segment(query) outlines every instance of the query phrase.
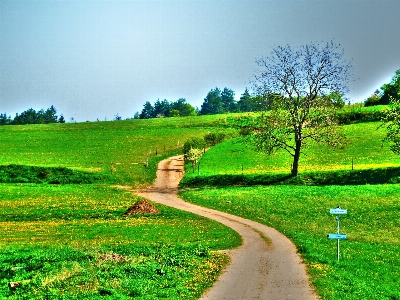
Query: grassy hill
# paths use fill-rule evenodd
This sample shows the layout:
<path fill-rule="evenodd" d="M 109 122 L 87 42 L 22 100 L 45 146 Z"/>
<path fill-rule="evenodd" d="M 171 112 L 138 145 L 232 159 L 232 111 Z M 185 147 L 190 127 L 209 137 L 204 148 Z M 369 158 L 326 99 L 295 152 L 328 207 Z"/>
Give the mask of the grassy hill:
<path fill-rule="evenodd" d="M 346 146 L 342 149 L 331 148 L 325 145 L 321 145 L 311 144 L 309 148 L 305 150 L 300 159 L 299 172 L 333 170 L 356 170 L 376 168 L 395 167 L 400 166 L 400 156 L 396 155 L 391 152 L 387 143 L 382 144 L 382 139 L 385 134 L 385 129 L 379 128 L 380 122 L 369 122 L 342 126 L 343 130 L 348 140 Z M 270 156 L 260 152 L 256 152 L 249 146 L 240 142 L 238 139 L 232 139 L 218 145 L 205 153 L 201 162 L 201 175 L 205 176 L 221 174 L 243 174 L 290 173 L 292 158 L 285 152 L 277 152 Z M 220 158 L 223 153 L 223 159 Z"/>
<path fill-rule="evenodd" d="M 207 151 L 200 162 L 200 176 L 189 169 L 184 181 L 185 187 L 194 184 L 195 189 L 182 191 L 181 195 L 186 201 L 224 211 L 260 222 L 278 229 L 292 240 L 308 266 L 308 271 L 319 295 L 324 299 L 400 299 L 400 219 L 399 184 L 366 184 L 348 185 L 360 174 L 367 178 L 374 175 L 377 180 L 388 175 L 388 170 L 394 170 L 392 180 L 398 182 L 400 159 L 389 150 L 389 145 L 382 145 L 383 130 L 377 130 L 379 123 L 362 123 L 343 126 L 349 141 L 348 146 L 340 151 L 312 145 L 300 160 L 300 182 L 273 183 L 271 179 L 290 174 L 290 157 L 283 153 L 278 153 L 270 157 L 256 152 L 235 140 L 229 140 Z M 341 232 L 347 234 L 348 239 L 341 242 L 341 260 L 337 261 L 336 240 L 330 240 L 326 237 L 328 233 L 336 233 L 336 218 L 329 214 L 329 209 L 339 206 L 348 209 L 348 214 L 341 218 Z M 319 185 L 307 186 L 307 180 L 331 178 L 334 185 Z M 239 179 L 234 186 L 220 187 L 233 178 Z M 258 185 L 248 185 L 253 183 L 258 177 Z M 202 184 L 207 185 L 206 189 L 198 188 Z"/>
<path fill-rule="evenodd" d="M 232 131 L 225 127 L 226 121 L 226 115 L 216 116 L 176 118 L 125 121 L 38 125 L 20 126 L 0 126 L 0 135 L 2 139 L 0 146 L 0 165 L 7 165 L 11 164 L 22 165 L 52 167 L 65 167 L 80 170 L 108 174 L 113 173 L 113 180 L 117 183 L 137 186 L 148 185 L 155 179 L 155 165 L 161 156 L 165 156 L 179 152 L 183 144 L 188 138 L 196 136 L 201 137 L 210 132 L 224 131 L 228 133 Z M 150 167 L 148 170 L 143 167 L 149 158 Z"/>
<path fill-rule="evenodd" d="M 154 179 L 157 162 L 164 157 L 178 153 L 185 140 L 214 132 L 234 133 L 227 125 L 227 115 L 218 116 L 84 123 L 0 127 L 0 226 L 0 298 L 21 299 L 52 299 L 127 298 L 148 299 L 160 298 L 177 299 L 196 299 L 212 283 L 227 260 L 213 250 L 228 248 L 240 244 L 237 234 L 214 222 L 159 205 L 160 214 L 122 218 L 122 214 L 139 199 L 116 185 L 127 185 L 136 188 L 150 185 Z M 294 242 L 306 263 L 314 285 L 322 299 L 400 299 L 399 218 L 398 184 L 384 185 L 352 185 L 301 186 L 285 185 L 264 185 L 197 188 L 181 192 L 182 196 L 189 201 L 243 216 L 277 228 Z M 372 169 L 378 176 L 389 167 L 396 169 L 400 163 L 400 158 L 389 151 L 388 146 L 380 144 L 384 130 L 377 130 L 378 123 L 360 123 L 343 127 L 350 141 L 344 150 L 333 150 L 312 144 L 300 161 L 300 173 L 324 178 L 326 173 L 367 172 Z M 270 157 L 256 152 L 232 139 L 209 149 L 200 162 L 200 176 L 188 170 L 184 181 L 201 178 L 240 176 L 254 181 L 254 177 L 286 175 L 290 173 L 291 159 L 280 152 Z M 329 209 L 338 205 L 347 208 L 349 213 L 342 220 L 342 232 L 348 234 L 348 240 L 341 242 L 341 261 L 336 261 L 336 241 L 326 239 L 326 234 L 336 232 L 336 222 Z M 7 285 L 11 282 L 21 282 L 20 287 L 11 291 Z"/>
<path fill-rule="evenodd" d="M 150 185 L 155 177 L 157 162 L 166 156 L 178 153 L 185 140 L 194 136 L 201 137 L 210 132 L 230 130 L 225 127 L 225 116 L 216 117 L 161 119 L 87 123 L 13 126 L 0 127 L 0 238 L 0 298 L 21 299 L 114 299 L 154 299 L 158 298 L 181 299 L 197 299 L 204 289 L 211 285 L 222 268 L 227 262 L 227 258 L 213 251 L 240 245 L 240 237 L 233 231 L 215 222 L 160 205 L 155 205 L 161 213 L 157 215 L 123 217 L 123 213 L 140 198 L 115 186 L 128 185 L 135 188 Z M 20 286 L 14 290 L 9 288 L 10 282 L 19 282 Z"/>

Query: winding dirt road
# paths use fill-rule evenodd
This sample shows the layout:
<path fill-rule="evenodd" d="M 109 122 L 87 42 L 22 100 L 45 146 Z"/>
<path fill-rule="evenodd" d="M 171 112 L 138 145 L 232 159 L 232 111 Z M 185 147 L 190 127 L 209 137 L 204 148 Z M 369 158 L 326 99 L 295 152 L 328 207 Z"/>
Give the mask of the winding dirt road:
<path fill-rule="evenodd" d="M 197 214 L 217 221 L 237 231 L 243 238 L 242 246 L 225 252 L 230 256 L 231 262 L 223 271 L 221 275 L 213 287 L 204 293 L 201 299 L 275 299 L 279 300 L 290 299 L 302 300 L 318 299 L 310 285 L 308 276 L 305 267 L 300 258 L 296 253 L 296 249 L 289 239 L 274 229 L 253 221 L 218 211 L 198 206 L 185 202 L 177 196 L 177 187 L 183 175 L 183 169 L 184 165 L 183 156 L 175 156 L 160 162 L 157 171 L 157 178 L 153 186 L 147 189 L 138 191 L 137 195 L 144 197 L 152 201 Z M 270 241 L 266 242 L 265 237 Z"/>

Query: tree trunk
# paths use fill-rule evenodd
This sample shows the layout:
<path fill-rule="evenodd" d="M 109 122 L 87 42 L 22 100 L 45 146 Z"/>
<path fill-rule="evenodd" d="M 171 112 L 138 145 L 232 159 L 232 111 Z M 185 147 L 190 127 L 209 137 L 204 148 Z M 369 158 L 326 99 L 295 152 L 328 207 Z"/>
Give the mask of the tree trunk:
<path fill-rule="evenodd" d="M 292 176 L 294 177 L 298 175 L 298 171 L 301 147 L 301 140 L 297 140 L 296 143 L 296 147 L 295 152 L 293 158 L 293 166 L 291 172 Z"/>

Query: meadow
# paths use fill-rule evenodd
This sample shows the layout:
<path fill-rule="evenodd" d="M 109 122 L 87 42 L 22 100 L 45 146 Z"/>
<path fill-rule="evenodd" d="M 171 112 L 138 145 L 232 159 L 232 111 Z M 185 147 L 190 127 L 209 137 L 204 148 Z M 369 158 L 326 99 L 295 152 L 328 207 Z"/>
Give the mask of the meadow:
<path fill-rule="evenodd" d="M 0 245 L 0 298 L 19 299 L 135 299 L 196 299 L 213 283 L 221 270 L 228 262 L 227 257 L 215 251 L 233 247 L 242 243 L 238 234 L 216 222 L 160 205 L 155 205 L 161 213 L 157 215 L 143 215 L 124 217 L 124 212 L 140 199 L 117 186 L 128 185 L 134 188 L 150 186 L 155 177 L 156 163 L 164 157 L 180 152 L 181 145 L 188 138 L 222 130 L 229 134 L 223 116 L 219 118 L 184 118 L 65 124 L 10 126 L 0 126 L 2 141 L 0 145 Z M 19 282 L 19 286 L 13 290 L 8 287 L 11 282 Z"/>
<path fill-rule="evenodd" d="M 239 139 L 232 139 L 212 148 L 204 154 L 200 162 L 200 174 L 194 173 L 188 168 L 183 184 L 187 188 L 192 182 L 202 182 L 208 188 L 201 188 L 196 184 L 190 189 L 185 189 L 180 192 L 181 197 L 190 202 L 254 220 L 277 229 L 292 240 L 307 265 L 312 282 L 322 299 L 400 299 L 400 214 L 400 203 L 398 199 L 399 184 L 365 184 L 349 185 L 339 176 L 330 176 L 337 180 L 336 184 L 320 186 L 301 182 L 279 185 L 274 184 L 249 186 L 245 183 L 227 187 L 223 183 L 234 175 L 249 178 L 259 175 L 268 178 L 279 175 L 290 174 L 290 158 L 284 153 L 277 153 L 271 156 L 255 152 L 249 147 L 240 143 Z M 343 149 L 332 150 L 322 146 L 312 145 L 300 161 L 300 177 L 312 173 L 313 177 L 340 174 L 372 171 L 383 176 L 388 167 L 395 168 L 400 165 L 400 158 L 391 152 L 388 145 L 381 142 L 384 132 L 377 122 L 346 125 L 343 129 L 348 138 L 348 145 Z M 341 242 L 341 259 L 337 261 L 336 240 L 328 240 L 327 233 L 336 233 L 337 224 L 334 216 L 330 215 L 329 210 L 338 206 L 348 209 L 348 214 L 341 217 L 341 232 L 347 234 L 348 239 Z"/>
<path fill-rule="evenodd" d="M 389 148 L 389 143 L 381 143 L 385 133 L 384 128 L 379 128 L 380 122 L 368 122 L 348 125 L 343 126 L 343 132 L 347 138 L 347 144 L 343 149 L 337 148 L 331 148 L 325 145 L 310 144 L 300 158 L 299 173 L 317 170 L 319 171 L 346 170 L 360 170 L 391 167 L 398 167 L 400 164 L 400 156 L 394 154 Z M 240 138 L 235 138 L 215 146 L 212 150 L 205 153 L 200 164 L 201 176 L 209 176 L 221 174 L 243 174 L 247 175 L 254 174 L 277 173 L 290 173 L 291 167 L 292 159 L 285 151 L 277 152 L 269 156 L 261 152 L 255 152 L 252 147 L 241 142 Z M 225 158 L 221 161 L 221 152 Z M 190 171 L 187 176 L 191 176 Z"/>
<path fill-rule="evenodd" d="M 123 213 L 140 198 L 118 187 L 125 185 L 135 188 L 148 187 L 154 181 L 157 162 L 165 157 L 181 153 L 183 144 L 187 139 L 222 132 L 232 138 L 212 148 L 204 154 L 200 162 L 200 175 L 188 168 L 183 183 L 190 187 L 191 181 L 203 178 L 206 183 L 219 176 L 222 181 L 231 176 L 242 176 L 250 181 L 257 177 L 285 176 L 290 173 L 291 158 L 281 152 L 268 157 L 242 144 L 229 124 L 229 115 L 86 123 L 14 126 L 1 126 L 0 167 L 0 298 L 19 299 L 159 299 L 197 299 L 207 287 L 211 286 L 228 260 L 216 251 L 237 246 L 242 242 L 236 233 L 219 224 L 197 216 L 160 205 L 154 205 L 162 212 L 158 215 L 124 217 Z M 185 200 L 246 217 L 276 228 L 292 240 L 306 263 L 313 283 L 322 299 L 400 299 L 399 217 L 398 184 L 345 184 L 347 179 L 371 170 L 377 177 L 390 174 L 397 183 L 400 158 L 389 151 L 389 145 L 381 143 L 384 132 L 376 121 L 343 126 L 349 142 L 345 148 L 333 150 L 319 145 L 312 145 L 300 159 L 300 173 L 332 178 L 341 184 L 316 185 L 306 180 L 275 185 L 258 185 L 210 186 L 203 188 L 199 185 L 180 191 Z M 326 235 L 336 231 L 336 222 L 328 210 L 338 205 L 348 209 L 348 215 L 342 217 L 342 230 L 349 238 L 341 243 L 341 261 L 336 260 L 336 241 L 327 239 Z M 9 282 L 21 282 L 15 290 L 8 289 Z M 335 175 L 350 171 L 350 177 Z"/>

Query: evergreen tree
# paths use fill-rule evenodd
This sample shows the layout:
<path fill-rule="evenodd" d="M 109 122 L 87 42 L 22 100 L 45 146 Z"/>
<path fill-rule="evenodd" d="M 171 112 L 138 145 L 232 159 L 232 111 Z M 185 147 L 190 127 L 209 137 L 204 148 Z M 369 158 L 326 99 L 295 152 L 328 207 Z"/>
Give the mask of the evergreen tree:
<path fill-rule="evenodd" d="M 221 91 L 220 89 L 216 87 L 215 89 L 210 91 L 207 95 L 201 107 L 200 113 L 201 115 L 214 114 L 220 114 L 224 112 L 223 106 L 222 104 Z"/>
<path fill-rule="evenodd" d="M 234 91 L 226 87 L 225 87 L 221 93 L 221 98 L 223 110 L 225 113 L 230 112 L 236 112 L 237 110 L 237 105 L 234 99 L 234 95 L 235 95 Z"/>
<path fill-rule="evenodd" d="M 145 119 L 152 118 L 154 114 L 154 109 L 152 105 L 148 100 L 144 105 L 144 106 L 140 115 L 140 119 Z"/>
<path fill-rule="evenodd" d="M 250 112 L 254 110 L 254 106 L 252 103 L 252 98 L 247 88 L 246 88 L 244 92 L 241 96 L 238 102 L 238 111 L 241 112 Z"/>

